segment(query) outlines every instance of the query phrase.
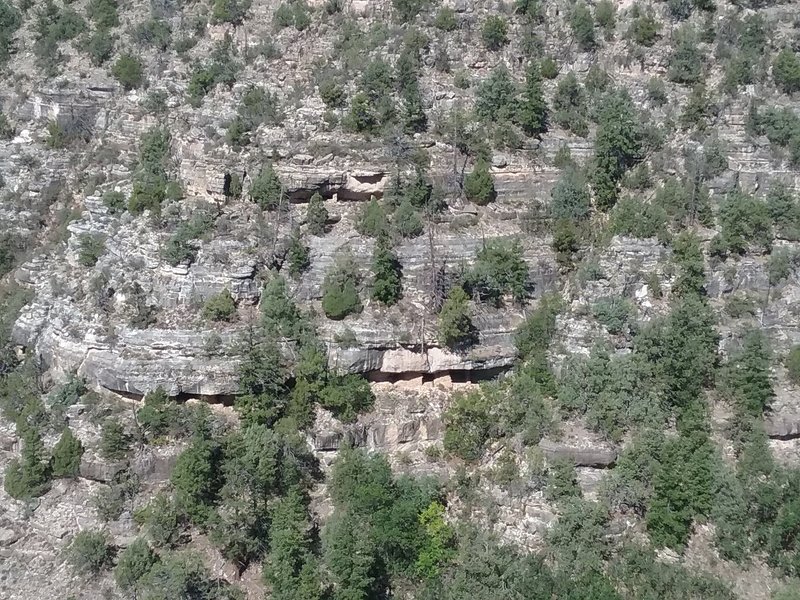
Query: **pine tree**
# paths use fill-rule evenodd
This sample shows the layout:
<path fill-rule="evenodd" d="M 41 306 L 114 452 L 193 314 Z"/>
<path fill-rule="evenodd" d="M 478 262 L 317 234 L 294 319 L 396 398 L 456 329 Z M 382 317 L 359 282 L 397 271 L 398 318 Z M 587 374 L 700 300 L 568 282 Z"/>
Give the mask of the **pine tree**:
<path fill-rule="evenodd" d="M 424 227 L 421 219 L 418 213 L 412 204 L 408 199 L 403 199 L 394 213 L 392 219 L 392 223 L 397 234 L 404 238 L 415 238 L 422 234 Z"/>
<path fill-rule="evenodd" d="M 458 286 L 451 290 L 449 296 L 445 302 L 439 315 L 439 339 L 442 344 L 452 349 L 456 348 L 472 341 L 475 336 L 475 330 L 472 322 L 469 305 L 469 298 L 462 287 Z"/>
<path fill-rule="evenodd" d="M 79 472 L 81 459 L 84 449 L 79 439 L 74 436 L 70 428 L 66 426 L 59 440 L 54 447 L 52 453 L 52 475 L 57 478 L 64 477 L 76 477 Z"/>
<path fill-rule="evenodd" d="M 635 108 L 626 92 L 617 92 L 606 97 L 598 119 L 598 129 L 595 142 L 595 153 L 591 175 L 597 206 L 605 211 L 616 203 L 618 184 L 629 167 L 633 165 L 640 155 L 641 147 L 639 126 L 636 120 Z"/>
<path fill-rule="evenodd" d="M 119 587 L 123 590 L 136 589 L 140 581 L 152 568 L 159 560 L 158 556 L 152 550 L 146 540 L 137 537 L 120 555 L 117 564 L 114 570 L 114 577 Z"/>
<path fill-rule="evenodd" d="M 376 243 L 372 261 L 372 269 L 374 276 L 372 291 L 372 298 L 388 306 L 395 305 L 402 295 L 402 267 L 396 255 L 391 249 L 388 236 L 384 234 L 379 237 Z"/>
<path fill-rule="evenodd" d="M 315 600 L 324 596 L 318 568 L 318 561 L 313 552 L 312 527 L 308 516 L 307 501 L 301 491 L 293 487 L 286 495 L 279 499 L 273 509 L 270 531 L 269 553 L 264 564 L 264 578 L 271 586 L 273 599 L 278 600 Z"/>
<path fill-rule="evenodd" d="M 580 49 L 585 52 L 593 50 L 596 46 L 596 41 L 594 33 L 594 21 L 590 10 L 584 2 L 579 2 L 574 5 L 572 13 L 570 17 L 570 25 L 576 40 Z"/>
<path fill-rule="evenodd" d="M 310 258 L 310 250 L 303 242 L 299 229 L 295 228 L 292 233 L 289 247 L 287 253 L 288 269 L 289 273 L 292 277 L 296 278 L 303 273 L 309 268 L 311 263 Z"/>
<path fill-rule="evenodd" d="M 250 188 L 250 197 L 255 202 L 264 210 L 275 210 L 282 206 L 284 202 L 284 193 L 282 184 L 271 163 L 267 164 L 253 181 Z"/>
<path fill-rule="evenodd" d="M 464 182 L 464 192 L 468 200 L 482 206 L 491 203 L 496 197 L 496 193 L 494 185 L 494 181 L 490 171 L 488 162 L 482 159 L 477 161 L 473 171 L 466 176 Z"/>
<path fill-rule="evenodd" d="M 546 132 L 547 128 L 548 111 L 547 104 L 543 96 L 541 75 L 537 63 L 531 63 L 526 72 L 526 81 L 516 114 L 516 121 L 527 135 L 536 136 Z"/>
<path fill-rule="evenodd" d="M 787 47 L 780 51 L 774 60 L 772 66 L 772 73 L 777 87 L 785 93 L 790 94 L 800 90 L 800 60 L 792 49 Z"/>
<path fill-rule="evenodd" d="M 49 489 L 50 481 L 49 461 L 45 460 L 45 449 L 41 437 L 36 429 L 27 425 L 22 432 L 22 451 L 20 459 L 14 459 L 6 469 L 4 481 L 4 488 L 9 495 L 17 499 L 24 499 L 41 496 Z"/>
<path fill-rule="evenodd" d="M 360 277 L 354 261 L 351 256 L 340 257 L 326 276 L 323 282 L 323 289 L 322 308 L 328 318 L 335 320 L 340 320 L 350 314 L 358 313 L 363 309 L 359 296 Z"/>
<path fill-rule="evenodd" d="M 325 207 L 323 199 L 319 192 L 315 192 L 310 199 L 307 210 L 306 221 L 308 228 L 308 232 L 312 235 L 318 236 L 324 234 L 327 221 L 329 217 L 328 211 Z"/>
<path fill-rule="evenodd" d="M 378 237 L 385 229 L 387 225 L 387 216 L 383 207 L 373 195 L 367 204 L 361 209 L 356 226 L 356 230 L 362 235 L 370 237 Z"/>

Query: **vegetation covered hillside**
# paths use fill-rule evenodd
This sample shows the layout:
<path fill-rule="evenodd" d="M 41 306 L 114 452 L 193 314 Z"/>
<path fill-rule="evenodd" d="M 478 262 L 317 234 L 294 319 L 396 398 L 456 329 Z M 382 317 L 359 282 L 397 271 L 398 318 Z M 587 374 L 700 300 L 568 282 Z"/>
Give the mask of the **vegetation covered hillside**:
<path fill-rule="evenodd" d="M 0 598 L 61 598 L 347 600 L 502 600 L 800 599 L 800 107 L 800 4 L 764 1 L 406 0 L 0 0 Z"/>

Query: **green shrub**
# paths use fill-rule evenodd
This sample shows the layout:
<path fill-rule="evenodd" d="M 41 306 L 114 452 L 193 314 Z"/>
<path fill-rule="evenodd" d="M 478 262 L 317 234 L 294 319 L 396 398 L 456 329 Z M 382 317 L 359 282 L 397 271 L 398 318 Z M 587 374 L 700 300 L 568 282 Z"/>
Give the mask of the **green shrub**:
<path fill-rule="evenodd" d="M 141 87 L 144 82 L 144 67 L 140 59 L 133 55 L 129 54 L 123 54 L 116 61 L 112 69 L 112 73 L 122 86 L 127 91 Z"/>
<path fill-rule="evenodd" d="M 481 299 L 499 304 L 503 294 L 511 294 L 515 302 L 523 302 L 528 294 L 530 284 L 528 267 L 522 257 L 522 247 L 518 240 L 511 242 L 500 240 L 487 242 L 477 255 L 475 264 L 466 276 L 466 289 L 477 292 Z"/>
<path fill-rule="evenodd" d="M 0 139 L 5 140 L 9 140 L 13 138 L 15 134 L 15 129 L 11 123 L 7 119 L 6 115 L 0 112 Z"/>
<path fill-rule="evenodd" d="M 21 433 L 22 441 L 22 453 L 19 459 L 13 459 L 8 465 L 4 474 L 4 490 L 13 498 L 23 500 L 41 496 L 48 491 L 50 484 L 50 474 L 49 462 L 45 456 L 45 450 L 40 436 L 34 427 L 26 426 Z"/>
<path fill-rule="evenodd" d="M 591 200 L 586 178 L 578 168 L 568 167 L 561 176 L 551 192 L 551 201 L 549 209 L 550 215 L 554 220 L 567 219 L 573 221 L 581 221 L 586 219 L 590 216 L 591 206 Z"/>
<path fill-rule="evenodd" d="M 736 191 L 728 194 L 721 204 L 719 217 L 720 227 L 720 232 L 713 245 L 716 252 L 721 253 L 743 254 L 752 246 L 757 246 L 765 250 L 769 250 L 773 239 L 772 224 L 766 204 L 740 191 Z"/>
<path fill-rule="evenodd" d="M 159 561 L 159 557 L 152 550 L 146 540 L 137 538 L 120 554 L 114 572 L 114 579 L 121 590 L 134 590 L 139 586 L 139 582 L 149 573 L 155 564 Z"/>
<path fill-rule="evenodd" d="M 67 550 L 67 559 L 76 571 L 95 575 L 112 566 L 112 550 L 107 543 L 106 536 L 102 531 L 83 530 L 76 535 Z"/>
<path fill-rule="evenodd" d="M 598 126 L 594 146 L 594 154 L 590 176 L 595 195 L 595 203 L 602 210 L 610 208 L 616 201 L 619 183 L 628 169 L 633 166 L 640 157 L 642 148 L 640 127 L 636 117 L 636 110 L 627 92 L 622 91 L 607 95 L 598 115 Z"/>
<path fill-rule="evenodd" d="M 236 313 L 236 304 L 229 290 L 226 288 L 218 294 L 209 298 L 203 306 L 202 315 L 204 319 L 212 321 L 229 321 L 233 319 Z"/>
<path fill-rule="evenodd" d="M 167 130 L 155 127 L 149 130 L 144 134 L 140 143 L 138 163 L 134 173 L 132 191 L 128 201 L 128 209 L 132 214 L 136 215 L 148 210 L 158 213 L 162 202 L 166 197 L 166 187 L 169 181 L 166 170 L 169 163 L 171 138 Z"/>
<path fill-rule="evenodd" d="M 359 92 L 352 97 L 350 108 L 342 123 L 346 130 L 358 133 L 375 133 L 379 127 L 380 123 L 379 117 L 375 110 L 369 97 L 364 92 Z"/>
<path fill-rule="evenodd" d="M 450 7 L 444 6 L 439 9 L 433 22 L 433 26 L 438 29 L 445 32 L 452 32 L 458 27 L 458 23 L 455 11 Z"/>
<path fill-rule="evenodd" d="M 439 315 L 439 340 L 442 345 L 452 349 L 457 349 L 474 342 L 476 337 L 476 331 L 472 321 L 471 311 L 469 305 L 469 298 L 462 287 L 457 286 L 452 289 L 443 305 Z"/>
<path fill-rule="evenodd" d="M 667 100 L 666 87 L 663 81 L 657 77 L 652 77 L 648 80 L 647 87 L 647 92 L 649 100 L 656 106 L 662 106 L 666 104 Z"/>
<path fill-rule="evenodd" d="M 417 211 L 414 207 L 409 199 L 405 197 L 392 215 L 392 224 L 395 231 L 403 238 L 415 238 L 422 234 L 424 226 Z"/>
<path fill-rule="evenodd" d="M 614 4 L 609 0 L 600 0 L 595 7 L 595 18 L 597 25 L 601 27 L 605 30 L 605 34 L 607 38 L 612 38 L 616 25 L 616 9 Z"/>
<path fill-rule="evenodd" d="M 52 149 L 63 149 L 69 144 L 71 140 L 62 124 L 56 120 L 50 120 L 47 125 L 47 132 L 48 136 L 46 140 L 47 146 Z"/>
<path fill-rule="evenodd" d="M 346 96 L 345 88 L 330 77 L 320 82 L 318 87 L 320 96 L 327 107 L 333 109 L 343 107 Z"/>
<path fill-rule="evenodd" d="M 604 297 L 597 300 L 592 307 L 592 312 L 595 319 L 605 326 L 611 335 L 622 333 L 630 320 L 633 309 L 632 304 L 626 299 L 615 296 L 613 297 Z"/>
<path fill-rule="evenodd" d="M 674 49 L 669 59 L 668 74 L 670 81 L 683 84 L 694 84 L 700 82 L 703 76 L 703 69 L 702 56 L 698 47 L 697 35 L 691 26 L 686 25 L 675 31 Z"/>
<path fill-rule="evenodd" d="M 787 370 L 787 376 L 792 383 L 796 385 L 800 385 L 800 345 L 798 346 L 794 346 L 788 353 L 784 363 Z"/>
<path fill-rule="evenodd" d="M 396 255 L 392 250 L 389 244 L 388 238 L 385 234 L 378 237 L 373 254 L 372 261 L 373 280 L 372 287 L 372 298 L 385 305 L 390 306 L 396 304 L 402 295 L 402 267 Z"/>
<path fill-rule="evenodd" d="M 74 436 L 70 428 L 66 426 L 59 440 L 54 447 L 52 453 L 51 461 L 52 476 L 58 478 L 74 478 L 79 474 L 80 464 L 84 449 L 79 439 Z"/>
<path fill-rule="evenodd" d="M 306 218 L 307 229 L 309 234 L 318 236 L 324 234 L 329 215 L 324 203 L 322 196 L 316 191 L 310 199 L 307 209 Z"/>
<path fill-rule="evenodd" d="M 627 34 L 628 37 L 638 44 L 645 47 L 653 47 L 659 36 L 661 27 L 659 23 L 656 19 L 651 8 L 642 9 L 637 5 L 635 5 L 635 15 L 630 22 Z"/>
<path fill-rule="evenodd" d="M 82 266 L 91 267 L 97 263 L 100 257 L 105 251 L 105 245 L 103 237 L 85 234 L 79 238 L 78 261 Z"/>
<path fill-rule="evenodd" d="M 548 500 L 556 502 L 569 498 L 581 497 L 581 491 L 577 479 L 577 475 L 574 463 L 571 459 L 555 459 L 548 466 L 548 482 L 546 492 Z"/>
<path fill-rule="evenodd" d="M 251 184 L 249 193 L 251 199 L 259 205 L 262 210 L 275 210 L 284 206 L 285 196 L 282 184 L 271 163 L 268 163 L 260 172 Z"/>
<path fill-rule="evenodd" d="M 494 51 L 498 50 L 505 46 L 508 42 L 508 28 L 506 20 L 502 17 L 497 15 L 490 15 L 484 22 L 481 31 L 481 37 L 483 42 L 487 49 Z"/>
<path fill-rule="evenodd" d="M 574 5 L 570 16 L 570 26 L 581 51 L 587 52 L 593 50 L 596 46 L 596 41 L 594 33 L 594 21 L 590 10 L 586 4 L 581 0 Z"/>
<path fill-rule="evenodd" d="M 125 458 L 129 453 L 131 449 L 131 437 L 120 423 L 113 419 L 109 419 L 103 424 L 99 449 L 101 455 L 105 458 L 111 460 L 119 460 Z"/>
<path fill-rule="evenodd" d="M 375 398 L 368 381 L 360 375 L 354 374 L 330 376 L 320 395 L 320 405 L 330 411 L 343 422 L 354 422 L 359 413 L 367 411 L 373 406 Z"/>
<path fill-rule="evenodd" d="M 109 29 L 119 25 L 118 6 L 117 0 L 90 0 L 87 9 L 87 14 L 96 25 L 98 29 Z"/>
<path fill-rule="evenodd" d="M 674 19 L 679 21 L 687 19 L 691 16 L 693 5 L 693 0 L 667 0 L 667 6 L 670 16 Z"/>
<path fill-rule="evenodd" d="M 296 278 L 306 271 L 307 271 L 311 264 L 310 257 L 310 248 L 304 244 L 299 228 L 295 228 L 292 233 L 289 246 L 287 252 L 286 259 L 288 263 L 288 271 L 291 276 Z"/>
<path fill-rule="evenodd" d="M 496 192 L 494 186 L 494 181 L 490 171 L 488 161 L 479 159 L 470 173 L 465 176 L 463 189 L 466 197 L 469 201 L 482 206 L 490 203 L 494 201 L 496 197 Z"/>
<path fill-rule="evenodd" d="M 539 135 L 547 131 L 548 113 L 548 107 L 543 95 L 541 76 L 539 68 L 535 63 L 531 63 L 526 72 L 526 82 L 514 118 L 526 134 L 530 136 Z"/>
<path fill-rule="evenodd" d="M 397 20 L 402 23 L 408 23 L 414 20 L 414 19 L 420 12 L 428 4 L 428 0 L 392 0 L 392 4 L 395 14 Z"/>
<path fill-rule="evenodd" d="M 211 15 L 211 19 L 212 23 L 226 23 L 240 24 L 243 20 L 249 7 L 250 9 L 251 0 L 213 0 Z"/>
<path fill-rule="evenodd" d="M 282 29 L 293 25 L 298 31 L 304 31 L 310 24 L 311 20 L 307 4 L 302 0 L 294 0 L 289 3 L 285 2 L 278 6 L 273 18 L 276 29 Z"/>
<path fill-rule="evenodd" d="M 505 66 L 501 65 L 493 70 L 487 78 L 481 82 L 476 93 L 475 109 L 478 116 L 488 122 L 500 120 L 509 120 L 516 114 L 516 104 L 517 90 L 514 82 Z"/>
<path fill-rule="evenodd" d="M 789 48 L 784 48 L 776 56 L 772 64 L 772 74 L 776 85 L 783 93 L 792 94 L 800 89 L 800 60 L 795 52 Z"/>
<path fill-rule="evenodd" d="M 134 27 L 131 33 L 133 39 L 141 46 L 154 48 L 162 52 L 166 51 L 172 43 L 172 30 L 168 21 L 160 18 L 151 18 Z"/>
<path fill-rule="evenodd" d="M 357 266 L 351 256 L 343 256 L 338 259 L 336 263 L 326 276 L 323 282 L 322 295 L 322 307 L 325 314 L 329 319 L 340 320 L 351 314 L 359 313 L 363 308 L 359 296 L 358 289 L 361 281 Z"/>
<path fill-rule="evenodd" d="M 557 65 L 555 61 L 552 57 L 546 56 L 540 61 L 540 68 L 542 77 L 546 79 L 551 80 L 556 78 L 558 74 L 558 69 Z"/>
<path fill-rule="evenodd" d="M 482 457 L 487 443 L 495 431 L 496 420 L 492 414 L 492 404 L 493 398 L 483 393 L 479 389 L 463 394 L 454 394 L 450 406 L 444 414 L 445 430 L 443 444 L 446 452 L 468 461 L 477 461 Z"/>
<path fill-rule="evenodd" d="M 588 135 L 588 125 L 586 121 L 587 107 L 586 96 L 574 73 L 570 72 L 558 82 L 552 103 L 554 120 L 560 126 L 571 131 L 577 135 L 584 136 Z"/>
<path fill-rule="evenodd" d="M 387 215 L 382 205 L 373 196 L 367 204 L 361 210 L 355 226 L 356 230 L 362 235 L 375 238 L 379 237 L 386 230 L 387 224 Z"/>
<path fill-rule="evenodd" d="M 625 197 L 617 203 L 612 214 L 612 229 L 615 234 L 634 237 L 642 239 L 654 237 L 665 239 L 667 232 L 667 213 L 662 207 L 652 202 L 646 203 L 631 197 Z"/>
<path fill-rule="evenodd" d="M 172 497 L 162 493 L 157 493 L 148 505 L 134 513 L 136 521 L 141 524 L 152 542 L 157 547 L 172 547 L 178 544 L 185 519 L 183 513 L 179 510 L 175 501 Z"/>
<path fill-rule="evenodd" d="M 103 203 L 109 211 L 110 214 L 114 215 L 119 214 L 125 211 L 127 202 L 123 193 L 118 191 L 109 191 L 103 194 Z"/>
<path fill-rule="evenodd" d="M 88 54 L 94 66 L 100 66 L 104 64 L 110 59 L 113 54 L 115 45 L 115 38 L 110 34 L 108 30 L 100 29 L 91 35 L 86 42 L 85 49 Z"/>
<path fill-rule="evenodd" d="M 22 23 L 22 16 L 18 10 L 10 3 L 6 0 L 0 0 L 0 64 L 4 64 L 8 59 L 12 47 L 14 34 Z"/>

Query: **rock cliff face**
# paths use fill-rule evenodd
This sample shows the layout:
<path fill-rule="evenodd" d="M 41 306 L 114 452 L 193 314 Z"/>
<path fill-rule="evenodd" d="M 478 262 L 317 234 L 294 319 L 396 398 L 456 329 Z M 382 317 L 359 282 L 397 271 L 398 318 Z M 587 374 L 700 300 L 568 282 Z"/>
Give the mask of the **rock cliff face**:
<path fill-rule="evenodd" d="M 336 12 L 314 1 L 311 29 L 274 28 L 275 0 L 254 0 L 241 23 L 210 23 L 207 17 L 212 3 L 119 2 L 122 24 L 114 30 L 118 48 L 137 48 L 148 84 L 126 91 L 107 67 L 91 63 L 78 45 L 61 41 L 61 75 L 49 78 L 39 72 L 31 45 L 37 34 L 31 16 L 15 34 L 16 49 L 0 79 L 0 112 L 13 124 L 13 134 L 0 144 L 0 232 L 14 238 L 20 260 L 8 277 L 32 295 L 12 326 L 13 342 L 36 357 L 56 381 L 76 372 L 107 401 L 122 401 L 126 411 L 159 385 L 172 397 L 206 401 L 231 420 L 225 405 L 239 392 L 240 341 L 260 320 L 263 284 L 277 273 L 287 274 L 290 239 L 299 231 L 309 252 L 309 269 L 288 279 L 291 297 L 312 319 L 333 371 L 364 374 L 378 397 L 374 409 L 345 424 L 319 408 L 307 441 L 326 469 L 344 444 L 387 453 L 396 469 L 451 477 L 460 466 L 441 457 L 446 412 L 454 394 L 503 375 L 518 362 L 514 333 L 547 292 L 564 300 L 546 358 L 559 375 L 572 355 L 588 355 L 599 340 L 620 356 L 632 351 L 632 322 L 642 324 L 666 315 L 678 275 L 669 240 L 612 235 L 613 214 L 592 204 L 583 246 L 569 267 L 560 255 L 557 223 L 550 219 L 551 192 L 565 171 L 564 155 L 590 172 L 595 151 L 598 90 L 589 91 L 598 66 L 609 75 L 606 84 L 626 91 L 647 127 L 647 151 L 637 161 L 648 165 L 651 183 L 640 188 L 625 180 L 626 193 L 652 203 L 667 177 L 688 175 L 691 159 L 719 143 L 721 167 L 704 181 L 716 221 L 691 224 L 702 243 L 707 297 L 716 315 L 722 355 L 726 356 L 749 326 L 766 332 L 776 356 L 771 374 L 776 394 L 763 418 L 774 456 L 789 465 L 800 465 L 800 395 L 779 360 L 800 341 L 800 281 L 794 259 L 777 281 L 770 269 L 770 254 L 800 255 L 800 242 L 778 233 L 769 250 L 759 248 L 722 260 L 714 250 L 721 200 L 737 189 L 761 198 L 778 182 L 800 192 L 800 171 L 777 145 L 752 130 L 751 107 L 767 96 L 773 106 L 796 108 L 791 95 L 775 93 L 766 72 L 734 93 L 718 93 L 698 127 L 684 124 L 684 112 L 694 93 L 688 85 L 664 81 L 664 102 L 653 102 L 650 78 L 667 79 L 676 22 L 665 2 L 651 7 L 665 27 L 647 49 L 631 40 L 632 3 L 614 2 L 620 24 L 595 53 L 577 51 L 567 16 L 573 3 L 543 2 L 541 19 L 528 22 L 521 12 L 480 0 L 445 0 L 459 25 L 450 31 L 433 26 L 434 11 L 420 19 L 419 83 L 428 124 L 424 131 L 408 132 L 400 119 L 377 134 L 354 133 L 346 124 L 348 107 L 324 103 L 320 89 L 327 76 L 335 77 L 349 99 L 365 84 L 349 63 L 380 58 L 396 69 L 408 27 L 388 23 L 393 3 L 387 0 L 334 2 Z M 0 597 L 53 598 L 76 583 L 57 555 L 66 538 L 79 529 L 100 525 L 87 499 L 128 465 L 100 458 L 98 428 L 79 404 L 68 422 L 87 447 L 76 482 L 59 482 L 32 513 L 0 492 L 0 558 Z M 478 340 L 468 349 L 455 352 L 440 344 L 434 299 L 438 274 L 453 280 L 470 269 L 481 249 L 495 240 L 519 240 L 530 292 L 524 302 L 470 303 Z M 423 234 L 397 240 L 394 248 L 403 272 L 403 296 L 389 308 L 369 298 L 375 240 L 357 232 L 358 219 L 370 199 L 388 200 L 396 176 L 412 177 L 421 165 L 444 209 L 420 213 Z M 476 89 L 499 67 L 521 86 L 529 59 L 555 58 L 558 72 L 541 82 L 551 113 L 547 132 L 538 136 L 510 135 L 468 122 L 460 132 L 454 116 L 475 106 Z M 531 549 L 540 548 L 558 512 L 534 483 L 520 493 L 483 481 L 491 507 L 469 508 L 505 539 Z M 559 433 L 544 438 L 532 448 L 548 462 L 574 463 L 583 493 L 592 499 L 629 440 L 609 442 L 576 416 Z M 137 215 L 102 200 L 109 191 L 131 196 L 142 137 L 155 126 L 170 132 L 168 175 L 181 184 L 182 197 Z M 363 310 L 342 320 L 325 319 L 321 306 L 324 278 L 343 255 L 350 255 L 360 270 Z M 696 14 L 688 21 L 699 29 L 722 27 L 732 15 L 762 14 L 781 44 L 793 42 L 797 3 L 742 10 L 738 3 L 719 2 L 715 17 Z M 234 144 L 226 135 L 244 95 L 253 85 L 274 94 L 280 116 L 255 125 L 247 145 Z M 586 136 L 574 135 L 554 118 L 556 88 L 570 71 L 582 82 L 592 123 Z M 136 450 L 130 466 L 150 495 L 165 487 L 181 445 Z M 188 102 L 194 67 L 208 62 L 222 46 L 238 66 L 234 83 L 214 85 L 195 107 Z M 276 211 L 261 210 L 249 195 L 250 186 L 265 165 L 274 165 L 286 202 Z M 133 30 L 163 4 L 175 40 L 163 53 L 137 39 Z M 467 200 L 462 181 L 485 152 L 497 198 L 483 206 Z M 166 260 L 165 249 L 180 227 L 201 215 L 211 224 L 193 240 L 193 260 Z M 501 12 L 512 22 L 511 42 L 492 52 L 480 40 L 485 16 Z M 709 92 L 724 87 L 721 32 L 718 52 L 709 40 L 699 40 Z M 606 299 L 625 299 L 631 306 L 631 321 L 613 332 L 596 317 L 595 306 Z M 203 304 L 228 289 L 237 310 L 231 322 L 215 323 L 201 317 Z M 328 217 L 324 233 L 310 234 L 306 215 L 312 195 L 321 194 Z M 0 469 L 21 449 L 13 427 L 5 424 L 0 432 Z M 109 527 L 122 547 L 137 533 L 131 507 Z M 491 473 L 505 448 L 492 448 L 471 472 Z M 103 241 L 95 261 L 81 258 L 87 238 Z M 513 448 L 514 467 L 531 480 L 522 448 Z M 54 140 L 53 129 L 80 135 L 61 148 Z M 731 421 L 725 407 L 714 427 L 718 435 Z M 92 592 L 114 594 L 111 579 L 103 579 Z M 89 17 L 87 1 L 67 2 Z M 294 340 L 281 340 L 285 355 L 291 358 Z M 196 44 L 179 53 L 174 46 L 191 39 Z M 214 573 L 227 577 L 218 555 Z"/>

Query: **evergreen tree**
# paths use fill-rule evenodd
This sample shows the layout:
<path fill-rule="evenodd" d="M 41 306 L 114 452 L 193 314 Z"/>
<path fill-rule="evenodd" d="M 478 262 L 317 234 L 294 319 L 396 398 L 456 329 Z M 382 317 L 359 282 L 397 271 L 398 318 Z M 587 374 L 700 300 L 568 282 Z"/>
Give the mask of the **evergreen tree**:
<path fill-rule="evenodd" d="M 488 122 L 493 122 L 510 119 L 516 113 L 516 100 L 517 90 L 514 81 L 506 68 L 501 65 L 493 70 L 487 78 L 481 82 L 476 92 L 475 110 L 477 115 L 482 119 Z"/>
<path fill-rule="evenodd" d="M 488 162 L 480 158 L 476 163 L 474 169 L 464 178 L 464 191 L 466 198 L 470 201 L 482 206 L 491 203 L 496 197 L 496 192 L 494 186 L 494 181 L 490 171 Z"/>
<path fill-rule="evenodd" d="M 584 220 L 589 217 L 591 209 L 591 199 L 585 176 L 580 170 L 574 167 L 568 167 L 562 174 L 551 192 L 550 215 L 555 221 L 565 219 L 576 222 Z"/>
<path fill-rule="evenodd" d="M 114 577 L 117 584 L 122 590 L 135 590 L 139 587 L 139 582 L 148 574 L 155 564 L 159 561 L 159 557 L 152 550 L 146 540 L 137 537 L 120 555 L 117 564 L 114 570 Z"/>
<path fill-rule="evenodd" d="M 126 432 L 124 427 L 117 421 L 112 418 L 106 420 L 103 425 L 100 444 L 100 452 L 103 457 L 112 460 L 120 460 L 126 457 L 130 451 L 131 436 Z"/>
<path fill-rule="evenodd" d="M 297 337 L 303 332 L 303 321 L 295 303 L 289 298 L 285 280 L 281 275 L 276 275 L 265 284 L 261 297 L 261 306 L 262 324 L 270 335 L 293 339 Z"/>
<path fill-rule="evenodd" d="M 314 541 L 312 537 L 312 526 L 308 517 L 307 501 L 299 490 L 292 488 L 286 495 L 279 499 L 273 510 L 270 531 L 269 554 L 264 565 L 264 578 L 271 586 L 273 599 L 278 600 L 318 600 L 327 596 L 322 584 L 317 558 L 314 554 Z"/>
<path fill-rule="evenodd" d="M 318 236 L 324 234 L 327 221 L 329 217 L 328 211 L 325 207 L 323 199 L 319 192 L 315 192 L 310 199 L 307 210 L 306 221 L 308 228 L 308 232 L 312 235 Z"/>
<path fill-rule="evenodd" d="M 581 51 L 587 52 L 593 50 L 596 46 L 596 41 L 594 33 L 594 21 L 590 9 L 583 1 L 579 1 L 574 5 L 570 19 L 570 25 L 576 40 Z"/>
<path fill-rule="evenodd" d="M 415 238 L 422 234 L 424 227 L 421 219 L 418 213 L 409 199 L 404 198 L 395 211 L 392 217 L 392 223 L 395 231 L 403 238 Z"/>
<path fill-rule="evenodd" d="M 250 198 L 260 206 L 262 210 L 275 210 L 283 206 L 285 200 L 283 186 L 271 163 L 268 163 L 253 181 L 250 188 Z"/>
<path fill-rule="evenodd" d="M 350 512 L 337 512 L 327 524 L 324 538 L 325 561 L 331 572 L 335 585 L 334 600 L 358 600 L 364 598 L 380 598 L 381 572 L 376 544 L 369 525 L 364 523 L 359 517 Z"/>
<path fill-rule="evenodd" d="M 79 439 L 74 436 L 70 428 L 66 427 L 57 443 L 54 447 L 52 453 L 52 475 L 55 477 L 69 477 L 73 478 L 77 476 L 79 472 L 81 459 L 84 449 Z"/>
<path fill-rule="evenodd" d="M 653 497 L 646 516 L 646 525 L 655 546 L 665 546 L 678 550 L 682 549 L 688 540 L 695 517 L 709 515 L 713 493 L 715 468 L 713 447 L 706 432 L 696 431 L 681 434 L 677 439 L 668 440 L 664 447 L 660 461 L 661 465 L 655 476 Z"/>
<path fill-rule="evenodd" d="M 340 320 L 351 314 L 358 313 L 363 309 L 359 296 L 358 288 L 360 283 L 360 276 L 356 265 L 351 256 L 343 256 L 338 259 L 323 281 L 323 290 L 322 307 L 328 319 Z"/>
<path fill-rule="evenodd" d="M 22 432 L 22 451 L 20 459 L 14 459 L 7 467 L 4 478 L 4 489 L 12 497 L 18 499 L 25 499 L 42 496 L 49 489 L 50 483 L 50 473 L 49 464 L 45 457 L 45 449 L 41 437 L 35 428 L 26 425 Z"/>
<path fill-rule="evenodd" d="M 195 438 L 190 445 L 180 455 L 177 460 L 171 476 L 171 481 L 175 490 L 177 503 L 193 522 L 199 525 L 206 525 L 213 513 L 213 504 L 216 499 L 221 483 L 220 465 L 222 456 L 219 446 L 212 441 L 200 438 Z"/>
<path fill-rule="evenodd" d="M 287 251 L 288 270 L 290 275 L 296 278 L 309 269 L 311 263 L 310 258 L 310 249 L 303 242 L 299 229 L 295 228 L 292 233 L 288 250 Z"/>
<path fill-rule="evenodd" d="M 611 208 L 616 202 L 618 185 L 626 171 L 639 158 L 641 147 L 639 126 L 636 120 L 636 110 L 626 92 L 617 92 L 607 96 L 600 111 L 598 122 L 598 129 L 595 141 L 595 151 L 591 175 L 597 206 L 604 210 Z"/>
<path fill-rule="evenodd" d="M 362 208 L 356 223 L 356 230 L 362 235 L 376 238 L 380 236 L 384 231 L 387 226 L 387 215 L 382 205 L 372 196 L 367 204 Z"/>
<path fill-rule="evenodd" d="M 439 339 L 442 344 L 452 349 L 473 341 L 475 336 L 475 329 L 472 322 L 468 296 L 462 287 L 458 286 L 452 289 L 439 314 Z"/>
<path fill-rule="evenodd" d="M 395 305 L 402 295 L 402 267 L 396 255 L 390 247 L 388 235 L 383 234 L 377 240 L 373 254 L 372 263 L 372 269 L 374 277 L 372 288 L 372 298 L 388 306 Z"/>
<path fill-rule="evenodd" d="M 560 126 L 578 135 L 585 137 L 588 133 L 588 125 L 586 121 L 587 104 L 585 91 L 578 81 L 574 73 L 570 72 L 559 81 L 553 99 L 553 114 L 555 122 Z"/>
<path fill-rule="evenodd" d="M 144 405 L 136 413 L 136 421 L 147 439 L 151 442 L 166 435 L 171 431 L 177 431 L 179 416 L 177 407 L 170 399 L 163 387 L 159 386 L 154 390 L 148 392 L 144 397 Z"/>
<path fill-rule="evenodd" d="M 671 81 L 682 84 L 696 84 L 702 79 L 703 71 L 702 56 L 700 51 L 696 34 L 693 28 L 687 24 L 675 32 L 675 40 L 673 52 L 669 59 L 668 76 Z"/>
<path fill-rule="evenodd" d="M 772 64 L 772 73 L 776 86 L 785 93 L 790 94 L 800 90 L 800 60 L 797 55 L 792 49 L 787 47 L 781 50 L 775 58 Z"/>
<path fill-rule="evenodd" d="M 547 104 L 543 96 L 541 75 L 537 63 L 531 63 L 526 72 L 526 80 L 514 119 L 528 136 L 538 136 L 547 131 L 548 111 Z"/>

